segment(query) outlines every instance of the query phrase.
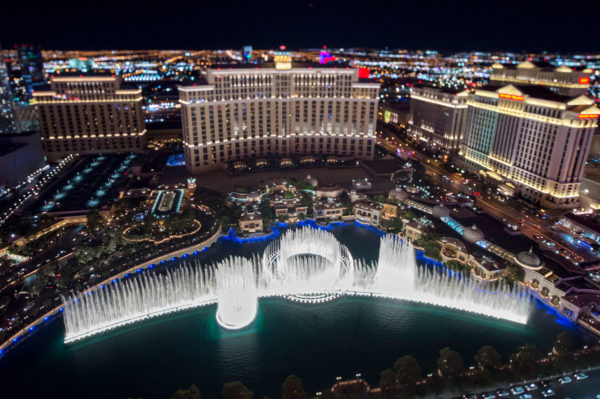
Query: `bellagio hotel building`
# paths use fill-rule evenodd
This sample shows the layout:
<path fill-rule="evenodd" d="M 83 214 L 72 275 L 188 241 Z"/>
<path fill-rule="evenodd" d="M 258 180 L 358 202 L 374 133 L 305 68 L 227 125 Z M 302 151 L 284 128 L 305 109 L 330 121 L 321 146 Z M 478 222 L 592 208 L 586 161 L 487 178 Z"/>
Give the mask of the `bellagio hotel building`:
<path fill-rule="evenodd" d="M 317 66 L 292 67 L 289 56 L 281 55 L 275 57 L 275 67 L 213 68 L 205 73 L 205 84 L 178 87 L 182 108 L 183 137 L 187 169 L 194 174 L 225 166 L 228 162 L 256 157 L 306 155 L 330 155 L 358 159 L 372 159 L 374 152 L 376 120 L 380 84 L 362 81 L 357 70 L 345 67 Z"/>
<path fill-rule="evenodd" d="M 70 154 L 81 154 L 140 151 L 144 149 L 146 140 L 146 133 L 141 106 L 142 101 L 141 88 L 123 88 L 119 77 L 104 74 L 92 75 L 67 74 L 52 77 L 49 90 L 33 92 L 34 100 L 39 113 L 42 147 L 50 160 L 56 160 Z"/>

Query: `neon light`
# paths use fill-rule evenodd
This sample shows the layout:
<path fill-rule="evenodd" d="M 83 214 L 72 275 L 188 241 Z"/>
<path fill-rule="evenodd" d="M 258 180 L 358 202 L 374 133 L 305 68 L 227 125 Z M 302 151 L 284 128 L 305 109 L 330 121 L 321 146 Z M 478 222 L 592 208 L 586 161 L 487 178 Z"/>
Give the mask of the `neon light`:
<path fill-rule="evenodd" d="M 361 78 L 369 78 L 370 76 L 370 69 L 368 68 L 359 68 L 358 71 L 358 77 Z"/>
<path fill-rule="evenodd" d="M 523 96 L 511 95 L 512 94 L 499 93 L 499 97 L 502 98 L 518 101 L 524 101 L 524 97 Z"/>
<path fill-rule="evenodd" d="M 579 79 L 579 83 L 582 84 L 586 84 L 590 83 L 590 78 L 588 77 L 580 77 Z"/>
<path fill-rule="evenodd" d="M 581 114 L 577 116 L 579 117 L 577 118 L 582 119 L 595 119 L 599 118 L 600 115 L 598 114 Z"/>

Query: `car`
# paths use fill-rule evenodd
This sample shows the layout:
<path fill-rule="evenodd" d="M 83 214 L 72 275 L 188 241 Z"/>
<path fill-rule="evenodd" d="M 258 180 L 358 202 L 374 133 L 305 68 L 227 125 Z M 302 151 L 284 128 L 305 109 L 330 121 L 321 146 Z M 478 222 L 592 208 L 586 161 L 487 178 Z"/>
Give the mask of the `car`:
<path fill-rule="evenodd" d="M 565 376 L 560 378 L 559 377 L 559 381 L 562 385 L 563 384 L 571 383 L 572 381 L 572 380 L 569 376 Z"/>
<path fill-rule="evenodd" d="M 540 385 L 545 388 L 549 387 L 552 383 L 552 381 L 550 380 L 544 380 L 540 382 Z"/>
<path fill-rule="evenodd" d="M 519 396 L 519 399 L 533 399 L 533 396 L 530 394 L 523 394 Z"/>
<path fill-rule="evenodd" d="M 527 385 L 525 387 L 528 392 L 534 391 L 538 389 L 538 387 L 535 383 L 531 383 Z"/>
<path fill-rule="evenodd" d="M 517 395 L 521 394 L 525 391 L 523 387 L 519 386 L 515 386 L 510 389 L 510 391 L 513 395 Z"/>
<path fill-rule="evenodd" d="M 589 375 L 583 372 L 579 372 L 574 375 L 575 379 L 579 381 L 580 380 L 588 379 Z"/>
<path fill-rule="evenodd" d="M 483 395 L 483 399 L 495 399 L 496 397 L 497 396 L 493 393 L 488 393 Z"/>
<path fill-rule="evenodd" d="M 498 390 L 496 393 L 498 397 L 502 398 L 510 396 L 510 393 L 506 390 L 502 389 L 504 390 Z"/>
<path fill-rule="evenodd" d="M 551 397 L 555 395 L 555 392 L 551 389 L 549 387 L 549 389 L 542 391 L 542 396 L 545 397 Z"/>

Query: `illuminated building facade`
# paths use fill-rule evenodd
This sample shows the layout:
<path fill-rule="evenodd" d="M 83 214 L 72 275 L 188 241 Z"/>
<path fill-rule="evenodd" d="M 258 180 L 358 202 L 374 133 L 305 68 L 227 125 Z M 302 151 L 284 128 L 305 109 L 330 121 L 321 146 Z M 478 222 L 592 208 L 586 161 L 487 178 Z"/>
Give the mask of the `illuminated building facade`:
<path fill-rule="evenodd" d="M 332 155 L 360 159 L 372 159 L 374 151 L 379 84 L 359 81 L 358 70 L 344 67 L 311 66 L 292 68 L 291 59 L 283 53 L 275 57 L 275 67 L 232 69 L 228 68 L 208 70 L 205 76 L 207 84 L 179 87 L 187 170 L 193 173 L 198 173 L 223 166 L 231 161 L 271 155 L 290 156 L 303 154 Z"/>
<path fill-rule="evenodd" d="M 410 118 L 408 123 L 407 134 L 432 151 L 450 153 L 458 151 L 461 137 L 466 125 L 468 91 L 458 92 L 433 88 L 413 88 L 411 96 Z"/>
<path fill-rule="evenodd" d="M 515 67 L 508 67 L 497 63 L 492 65 L 492 73 L 490 77 L 492 83 L 501 85 L 506 84 L 519 84 L 542 85 L 548 88 L 552 91 L 560 95 L 571 96 L 586 94 L 590 86 L 590 77 L 593 70 L 585 69 L 580 71 L 572 69 L 566 66 L 553 67 L 548 65 L 544 66 L 538 66 L 530 61 L 526 61 L 519 64 Z"/>
<path fill-rule="evenodd" d="M 467 101 L 468 107 L 467 128 L 460 147 L 460 158 L 469 169 L 491 171 L 491 176 L 507 179 L 515 185 L 519 194 L 533 202 L 549 208 L 561 208 L 576 207 L 585 164 L 590 148 L 594 131 L 598 125 L 600 109 L 593 104 L 593 100 L 583 95 L 573 97 L 561 96 L 541 86 L 504 85 L 481 88 L 470 94 Z"/>
<path fill-rule="evenodd" d="M 22 44 L 17 46 L 18 62 L 22 81 L 21 84 L 25 91 L 23 100 L 27 100 L 31 98 L 31 95 L 35 88 L 41 84 L 44 80 L 43 59 L 40 48 L 31 44 Z"/>
<path fill-rule="evenodd" d="M 34 100 L 39 113 L 42 145 L 49 159 L 54 160 L 59 159 L 69 154 L 74 154 L 140 151 L 145 147 L 146 133 L 141 105 L 142 100 L 141 89 L 132 89 L 122 88 L 120 78 L 109 75 L 96 75 L 86 76 L 82 75 L 66 76 L 62 75 L 52 78 L 50 91 L 34 91 Z"/>
<path fill-rule="evenodd" d="M 2 55 L 2 48 L 0 45 L 0 134 L 9 134 L 16 133 L 18 130 L 15 118 L 13 100 L 9 82 L 8 71 Z"/>

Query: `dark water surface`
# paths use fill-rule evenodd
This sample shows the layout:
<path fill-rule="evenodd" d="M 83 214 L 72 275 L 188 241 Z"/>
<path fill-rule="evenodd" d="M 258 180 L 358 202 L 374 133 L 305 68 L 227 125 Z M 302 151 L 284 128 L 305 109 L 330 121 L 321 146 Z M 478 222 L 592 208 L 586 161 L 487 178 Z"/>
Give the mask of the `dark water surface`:
<path fill-rule="evenodd" d="M 377 383 L 380 371 L 391 366 L 398 356 L 413 354 L 428 373 L 434 369 L 439 349 L 448 346 L 462 354 L 467 366 L 473 364 L 473 357 L 479 347 L 490 344 L 506 357 L 524 343 L 535 343 L 542 352 L 549 351 L 558 332 L 569 329 L 578 341 L 592 340 L 583 330 L 538 305 L 527 326 L 523 326 L 464 313 L 403 302 L 351 297 L 317 305 L 295 303 L 280 299 L 260 299 L 258 318 L 250 327 L 240 332 L 223 331 L 215 321 L 216 305 L 149 321 L 69 346 L 63 344 L 64 328 L 59 318 L 48 323 L 0 359 L 0 397 L 123 398 L 130 396 L 147 398 L 169 398 L 175 390 L 197 384 L 204 398 L 219 398 L 223 382 L 241 380 L 255 392 L 254 398 L 278 394 L 285 376 L 293 373 L 301 377 L 308 392 L 320 391 L 333 384 L 336 377 L 350 378 L 359 373 L 371 383 Z M 369 230 L 352 226 L 334 227 L 333 232 L 351 251 L 355 258 L 375 258 L 378 248 L 378 236 Z M 231 254 L 248 256 L 265 247 L 266 242 L 243 244 L 224 240 L 197 256 L 201 262 L 216 261 Z"/>

